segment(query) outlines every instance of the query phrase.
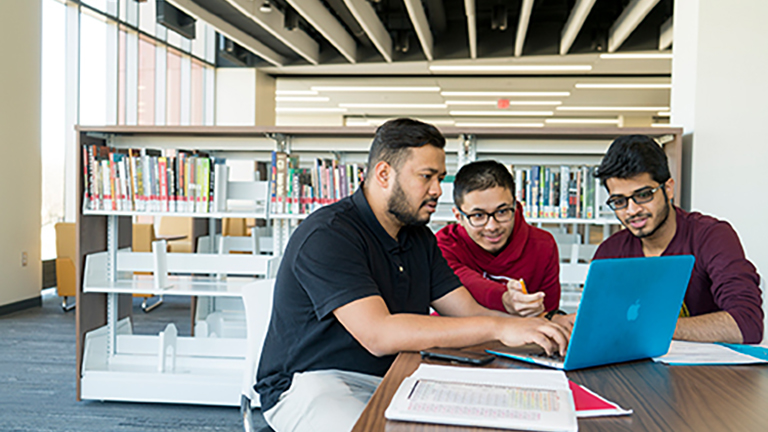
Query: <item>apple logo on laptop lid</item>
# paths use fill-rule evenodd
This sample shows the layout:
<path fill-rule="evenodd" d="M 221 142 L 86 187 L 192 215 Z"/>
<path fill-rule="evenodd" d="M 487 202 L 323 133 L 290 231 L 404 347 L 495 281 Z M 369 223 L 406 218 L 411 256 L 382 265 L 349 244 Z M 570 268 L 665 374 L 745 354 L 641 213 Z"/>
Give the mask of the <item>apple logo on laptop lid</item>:
<path fill-rule="evenodd" d="M 627 320 L 629 321 L 633 321 L 637 319 L 639 315 L 639 310 L 641 306 L 640 304 L 640 300 L 639 299 L 635 301 L 635 303 L 630 306 L 627 311 Z"/>

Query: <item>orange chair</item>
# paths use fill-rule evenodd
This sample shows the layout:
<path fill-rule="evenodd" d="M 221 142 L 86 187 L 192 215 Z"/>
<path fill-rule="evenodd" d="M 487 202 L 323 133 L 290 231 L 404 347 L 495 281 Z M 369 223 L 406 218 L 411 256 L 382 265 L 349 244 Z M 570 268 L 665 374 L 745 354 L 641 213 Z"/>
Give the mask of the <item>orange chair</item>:
<path fill-rule="evenodd" d="M 160 218 L 157 228 L 157 237 L 161 239 L 165 237 L 168 241 L 168 252 L 190 253 L 194 252 L 194 243 L 196 240 L 194 237 L 194 219 L 190 217 L 173 217 L 168 216 Z"/>
<path fill-rule="evenodd" d="M 76 302 L 71 304 L 67 304 L 67 297 L 76 297 L 77 286 L 76 279 L 76 270 L 74 262 L 76 253 L 75 248 L 75 223 L 70 223 L 60 222 L 55 225 L 56 239 L 56 253 L 57 251 L 56 266 L 57 292 L 62 299 L 61 307 L 65 312 L 69 311 L 76 307 Z"/>

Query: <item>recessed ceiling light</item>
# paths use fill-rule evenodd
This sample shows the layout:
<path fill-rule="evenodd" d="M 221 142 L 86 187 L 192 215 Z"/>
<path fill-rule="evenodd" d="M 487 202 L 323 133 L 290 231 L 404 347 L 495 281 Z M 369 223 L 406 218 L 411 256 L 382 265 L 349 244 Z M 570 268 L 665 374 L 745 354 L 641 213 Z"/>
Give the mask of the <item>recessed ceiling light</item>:
<path fill-rule="evenodd" d="M 433 65 L 428 68 L 434 72 L 555 72 L 559 71 L 568 72 L 587 72 L 592 70 L 592 65 Z"/>
<path fill-rule="evenodd" d="M 476 116 L 481 117 L 490 116 L 494 117 L 513 116 L 551 116 L 555 113 L 551 111 L 514 111 L 500 110 L 498 111 L 450 111 L 449 114 L 453 116 Z"/>
<path fill-rule="evenodd" d="M 318 95 L 318 92 L 313 90 L 276 90 L 275 94 L 278 96 L 309 96 Z"/>
<path fill-rule="evenodd" d="M 454 120 L 447 119 L 431 119 L 415 118 L 413 119 L 434 125 L 454 125 Z M 391 118 L 373 118 L 362 120 L 356 120 L 359 121 L 364 121 L 368 125 L 379 126 L 388 121 L 395 119 L 395 117 Z M 347 120 L 348 125 L 350 120 Z"/>
<path fill-rule="evenodd" d="M 663 117 L 669 117 L 671 116 L 671 112 L 669 111 L 659 111 L 657 114 L 658 116 Z"/>
<path fill-rule="evenodd" d="M 404 103 L 339 103 L 339 107 L 350 108 L 357 108 L 380 109 L 443 109 L 447 108 L 446 104 L 420 104 L 412 103 L 414 104 Z"/>
<path fill-rule="evenodd" d="M 454 125 L 457 127 L 543 127 L 544 123 L 539 122 L 525 123 L 485 123 L 463 122 L 458 122 Z"/>
<path fill-rule="evenodd" d="M 279 107 L 275 108 L 275 112 L 318 112 L 341 113 L 348 111 L 346 108 L 320 107 Z"/>
<path fill-rule="evenodd" d="M 669 107 L 653 107 L 623 106 L 625 107 L 618 106 L 614 107 L 600 106 L 560 106 L 555 109 L 561 111 L 652 111 L 667 110 Z"/>
<path fill-rule="evenodd" d="M 354 86 L 312 86 L 312 90 L 317 91 L 340 92 L 439 92 L 441 87 L 433 86 Z"/>
<path fill-rule="evenodd" d="M 671 83 L 576 83 L 574 88 L 581 89 L 671 89 Z"/>
<path fill-rule="evenodd" d="M 599 55 L 601 59 L 672 59 L 673 57 L 672 53 L 604 53 Z"/>
<path fill-rule="evenodd" d="M 544 120 L 548 124 L 615 124 L 619 124 L 619 118 L 552 118 Z"/>
<path fill-rule="evenodd" d="M 300 96 L 278 96 L 274 98 L 278 102 L 328 102 L 330 99 L 327 97 L 322 97 Z"/>
<path fill-rule="evenodd" d="M 560 101 L 516 101 L 508 101 L 508 105 L 531 106 L 551 106 L 560 105 L 563 103 Z M 469 101 L 453 100 L 449 100 L 444 103 L 447 105 L 480 105 L 497 106 L 498 101 Z"/>
<path fill-rule="evenodd" d="M 359 126 L 368 127 L 372 125 L 372 124 L 367 121 L 363 120 L 361 120 L 347 119 L 345 123 L 346 126 L 353 126 L 361 127 Z"/>
<path fill-rule="evenodd" d="M 570 96 L 570 92 L 566 91 L 488 91 L 444 91 L 440 93 L 442 96 L 465 97 L 481 97 L 485 96 L 492 97 L 566 97 Z"/>

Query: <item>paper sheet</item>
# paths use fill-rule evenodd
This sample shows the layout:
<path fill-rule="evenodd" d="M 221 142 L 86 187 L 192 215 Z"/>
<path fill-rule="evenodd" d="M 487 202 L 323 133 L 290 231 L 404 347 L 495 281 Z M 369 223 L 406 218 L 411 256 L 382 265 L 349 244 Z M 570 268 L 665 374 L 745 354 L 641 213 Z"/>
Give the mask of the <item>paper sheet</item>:
<path fill-rule="evenodd" d="M 386 419 L 431 423 L 491 427 L 527 430 L 562 431 L 577 431 L 577 424 L 573 400 L 565 374 L 561 371 L 543 371 L 457 367 L 424 364 L 401 384 L 385 413 Z"/>
<path fill-rule="evenodd" d="M 728 365 L 768 363 L 768 361 L 744 354 L 718 344 L 710 343 L 702 343 L 672 340 L 668 353 L 664 356 L 653 358 L 654 361 L 672 365 Z"/>

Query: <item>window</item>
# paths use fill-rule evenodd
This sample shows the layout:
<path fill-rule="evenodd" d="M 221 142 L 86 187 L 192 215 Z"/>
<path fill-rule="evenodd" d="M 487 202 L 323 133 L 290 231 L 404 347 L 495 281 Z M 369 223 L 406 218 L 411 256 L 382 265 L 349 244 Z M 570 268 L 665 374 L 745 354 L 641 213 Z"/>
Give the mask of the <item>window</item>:
<path fill-rule="evenodd" d="M 76 144 L 74 124 L 94 126 L 111 125 L 213 124 L 215 30 L 205 22 L 197 20 L 196 40 L 190 40 L 156 23 L 156 5 L 154 0 L 138 3 L 132 0 L 42 0 L 43 21 L 42 30 L 42 140 L 41 145 L 43 181 L 42 213 L 44 258 L 52 258 L 55 254 L 53 223 L 73 216 L 77 212 L 73 190 L 78 175 L 75 171 Z"/>

